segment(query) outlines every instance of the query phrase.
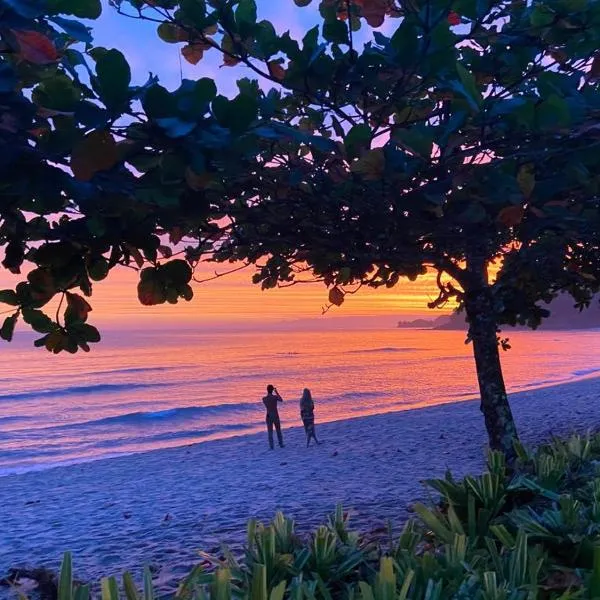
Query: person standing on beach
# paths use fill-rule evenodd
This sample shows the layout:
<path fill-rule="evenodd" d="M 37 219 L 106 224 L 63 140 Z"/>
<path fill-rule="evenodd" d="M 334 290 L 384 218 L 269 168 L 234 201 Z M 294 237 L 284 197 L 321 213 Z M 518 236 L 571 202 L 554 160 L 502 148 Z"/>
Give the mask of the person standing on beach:
<path fill-rule="evenodd" d="M 269 384 L 267 387 L 267 396 L 263 397 L 263 402 L 266 408 L 266 422 L 268 431 L 269 447 L 274 450 L 273 427 L 275 427 L 277 434 L 279 446 L 283 448 L 284 446 L 278 409 L 278 403 L 284 401 L 275 387 Z"/>
<path fill-rule="evenodd" d="M 314 402 L 310 391 L 308 388 L 304 388 L 302 396 L 300 400 L 300 413 L 306 434 L 307 444 L 308 448 L 312 437 L 318 446 L 319 443 L 315 433 L 314 422 Z"/>

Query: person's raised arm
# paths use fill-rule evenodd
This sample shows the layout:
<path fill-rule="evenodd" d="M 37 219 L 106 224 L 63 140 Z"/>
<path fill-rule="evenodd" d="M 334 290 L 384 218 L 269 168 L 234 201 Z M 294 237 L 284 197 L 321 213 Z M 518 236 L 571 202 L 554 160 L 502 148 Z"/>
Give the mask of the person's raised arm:
<path fill-rule="evenodd" d="M 277 389 L 278 388 L 274 388 L 274 392 L 279 402 L 283 402 L 283 399 L 279 393 Z"/>

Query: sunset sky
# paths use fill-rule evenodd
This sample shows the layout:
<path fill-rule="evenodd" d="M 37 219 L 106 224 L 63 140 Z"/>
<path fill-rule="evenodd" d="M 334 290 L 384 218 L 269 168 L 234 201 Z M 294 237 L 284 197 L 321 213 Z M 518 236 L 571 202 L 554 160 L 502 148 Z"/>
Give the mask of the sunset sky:
<path fill-rule="evenodd" d="M 327 290 L 321 285 L 304 285 L 286 289 L 264 291 L 250 283 L 251 270 L 233 274 L 223 279 L 195 286 L 195 298 L 189 303 L 182 301 L 176 306 L 166 305 L 155 307 L 141 306 L 136 297 L 137 273 L 122 269 L 94 287 L 92 320 L 96 323 L 141 326 L 193 323 L 208 324 L 275 321 L 310 318 L 321 319 L 321 309 L 327 302 Z M 236 93 L 235 79 L 250 75 L 243 66 L 221 68 L 222 56 L 210 51 L 196 67 L 180 59 L 180 46 L 166 44 L 158 39 L 155 25 L 120 16 L 104 1 L 103 14 L 99 20 L 91 23 L 96 46 L 115 47 L 125 54 L 132 68 L 133 83 L 145 83 L 150 72 L 157 75 L 161 84 L 171 89 L 178 87 L 182 77 L 193 79 L 208 77 L 215 79 L 220 93 L 228 96 Z M 428 276 L 415 283 L 402 282 L 392 290 L 363 290 L 348 299 L 341 308 L 333 308 L 324 318 L 328 321 L 339 317 L 396 316 L 401 319 L 423 316 L 437 317 L 441 311 L 428 311 L 426 303 L 437 295 L 433 276 Z M 309 28 L 319 22 L 318 2 L 304 9 L 297 8 L 292 0 L 257 0 L 259 19 L 268 17 L 281 32 L 289 29 L 294 38 L 301 39 Z M 2 271 L 0 278 L 1 287 L 12 286 L 19 280 Z M 396 21 L 388 20 L 380 30 L 392 29 Z M 369 29 L 364 26 L 357 39 L 365 40 Z"/>

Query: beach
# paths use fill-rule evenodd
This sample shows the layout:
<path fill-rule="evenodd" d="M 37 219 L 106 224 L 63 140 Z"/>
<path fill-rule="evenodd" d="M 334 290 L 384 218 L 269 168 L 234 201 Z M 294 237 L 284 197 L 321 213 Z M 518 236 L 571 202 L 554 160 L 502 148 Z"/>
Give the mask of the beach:
<path fill-rule="evenodd" d="M 269 450 L 265 432 L 14 475 L 0 477 L 0 576 L 11 567 L 40 566 L 57 569 L 65 549 L 73 552 L 75 577 L 87 581 L 129 570 L 138 576 L 144 564 L 151 565 L 159 592 L 172 592 L 178 582 L 198 560 L 197 550 L 218 552 L 220 541 L 239 549 L 244 541 L 246 520 L 255 516 L 267 521 L 278 509 L 295 518 L 299 532 L 323 522 L 338 502 L 351 511 L 351 525 L 365 532 L 380 529 L 389 519 L 398 528 L 407 517 L 412 502 L 429 496 L 421 480 L 443 476 L 448 467 L 458 477 L 484 469 L 486 436 L 478 402 L 467 401 L 319 424 L 317 403 L 317 433 L 323 444 L 306 448 L 302 428 L 296 427 L 284 429 L 286 447 Z M 600 428 L 600 377 L 513 394 L 510 399 L 521 436 L 525 444 L 534 444 L 552 435 Z M 7 588 L 0 588 L 0 594 L 9 595 Z"/>

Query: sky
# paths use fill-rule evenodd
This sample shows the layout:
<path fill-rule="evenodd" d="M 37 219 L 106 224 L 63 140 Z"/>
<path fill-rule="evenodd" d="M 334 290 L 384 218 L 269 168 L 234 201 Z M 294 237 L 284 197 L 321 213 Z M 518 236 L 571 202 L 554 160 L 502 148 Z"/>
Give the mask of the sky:
<path fill-rule="evenodd" d="M 191 302 L 150 307 L 140 305 L 136 296 L 137 273 L 127 269 L 114 270 L 107 280 L 95 285 L 91 303 L 94 308 L 90 321 L 105 325 L 147 327 L 191 324 L 221 326 L 313 319 L 317 327 L 338 319 L 357 324 L 370 322 L 393 323 L 395 319 L 407 319 L 425 316 L 433 318 L 442 313 L 427 310 L 427 302 L 437 296 L 434 277 L 430 274 L 414 283 L 404 281 L 393 289 L 367 290 L 347 298 L 342 308 L 333 307 L 324 317 L 321 308 L 327 304 L 327 291 L 323 285 L 303 285 L 290 288 L 261 291 L 260 287 L 251 284 L 251 271 L 239 272 L 218 280 L 194 286 L 195 296 Z M 236 93 L 236 79 L 251 74 L 243 67 L 221 67 L 222 57 L 215 51 L 210 51 L 198 65 L 192 66 L 180 57 L 180 45 L 167 44 L 158 39 L 155 24 L 137 21 L 120 15 L 104 0 L 102 17 L 91 23 L 95 45 L 118 49 L 124 53 L 131 66 L 134 84 L 143 84 L 151 73 L 157 75 L 162 85 L 170 89 L 178 88 L 182 78 L 197 79 L 210 76 L 216 81 L 220 94 L 231 95 Z M 308 8 L 297 8 L 292 0 L 257 0 L 259 17 L 271 20 L 278 31 L 289 30 L 293 37 L 301 39 L 307 30 L 319 22 L 316 0 Z M 4 287 L 15 284 L 19 279 L 1 271 L 0 284 Z M 391 28 L 395 22 L 387 22 L 381 29 Z"/>

